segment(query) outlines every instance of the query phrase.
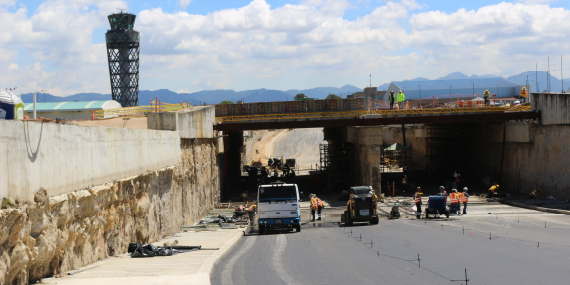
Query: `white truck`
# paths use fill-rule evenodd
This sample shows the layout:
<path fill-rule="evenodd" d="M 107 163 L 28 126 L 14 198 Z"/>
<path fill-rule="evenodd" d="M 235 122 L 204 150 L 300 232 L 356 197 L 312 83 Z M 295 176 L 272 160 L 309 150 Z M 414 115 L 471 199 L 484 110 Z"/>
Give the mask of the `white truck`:
<path fill-rule="evenodd" d="M 299 203 L 300 199 L 298 187 L 296 184 L 287 184 L 280 182 L 264 185 L 260 185 L 258 189 L 257 203 L 259 234 L 263 234 L 265 231 L 273 229 L 287 229 L 301 231 L 301 216 Z"/>

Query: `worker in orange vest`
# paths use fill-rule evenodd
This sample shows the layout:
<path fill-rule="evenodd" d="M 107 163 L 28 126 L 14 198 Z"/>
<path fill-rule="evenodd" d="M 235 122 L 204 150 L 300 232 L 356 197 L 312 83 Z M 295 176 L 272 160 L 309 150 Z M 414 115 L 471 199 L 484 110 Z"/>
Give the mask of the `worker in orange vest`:
<path fill-rule="evenodd" d="M 463 212 L 464 216 L 466 214 L 466 210 L 469 196 L 468 192 L 467 194 L 468 188 L 466 187 L 464 187 L 463 190 L 460 200 L 461 203 L 463 203 Z"/>
<path fill-rule="evenodd" d="M 417 218 L 420 219 L 422 210 L 421 208 L 422 202 L 421 197 L 423 194 L 421 191 L 421 187 L 417 187 L 416 191 L 414 195 L 414 199 L 416 206 L 417 210 L 416 213 Z"/>
<path fill-rule="evenodd" d="M 453 214 L 457 214 L 457 207 L 459 202 L 458 199 L 457 191 L 456 189 L 452 189 L 452 193 L 450 195 L 450 201 L 451 205 L 450 208 L 450 212 Z"/>
<path fill-rule="evenodd" d="M 320 198 L 318 198 L 315 194 L 315 197 L 317 201 L 317 212 L 318 216 L 317 220 L 321 220 L 321 214 L 323 207 L 324 209 L 324 204 Z"/>
<path fill-rule="evenodd" d="M 528 94 L 526 87 L 523 87 L 521 91 L 520 90 L 520 95 L 522 98 L 524 104 L 526 102 L 526 98 Z"/>
<path fill-rule="evenodd" d="M 311 200 L 311 207 L 312 221 L 319 220 L 321 220 L 321 214 L 323 207 L 324 209 L 324 204 L 320 198 L 319 198 L 314 194 L 310 194 Z M 316 214 L 318 214 L 318 218 L 316 218 Z M 317 211 L 316 213 L 314 212 Z"/>

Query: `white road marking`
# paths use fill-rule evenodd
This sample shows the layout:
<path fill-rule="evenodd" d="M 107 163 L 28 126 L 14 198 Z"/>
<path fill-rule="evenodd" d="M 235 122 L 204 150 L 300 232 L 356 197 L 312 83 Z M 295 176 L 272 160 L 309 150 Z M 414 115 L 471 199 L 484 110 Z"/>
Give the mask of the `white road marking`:
<path fill-rule="evenodd" d="M 244 245 L 229 261 L 226 265 L 222 273 L 222 284 L 226 285 L 231 285 L 233 284 L 232 275 L 233 270 L 236 263 L 239 259 L 241 257 L 253 246 L 257 237 L 255 236 L 249 236 L 244 244 Z"/>
<path fill-rule="evenodd" d="M 272 265 L 273 263 L 272 269 L 274 269 L 279 277 L 281 279 L 287 284 L 301 284 L 296 282 L 295 282 L 293 278 L 289 275 L 285 269 L 281 260 L 281 256 L 285 249 L 287 244 L 286 236 L 282 234 L 277 235 L 275 248 L 273 253 L 272 260 Z"/>

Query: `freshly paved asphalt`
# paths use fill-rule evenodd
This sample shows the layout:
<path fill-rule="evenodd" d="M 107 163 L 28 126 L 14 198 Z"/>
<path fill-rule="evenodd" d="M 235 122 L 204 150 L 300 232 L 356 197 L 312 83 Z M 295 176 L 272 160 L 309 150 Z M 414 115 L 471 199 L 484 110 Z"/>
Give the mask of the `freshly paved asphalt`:
<path fill-rule="evenodd" d="M 397 220 L 381 220 L 379 226 L 359 225 L 349 228 L 344 228 L 336 222 L 343 208 L 327 208 L 327 222 L 303 225 L 301 233 L 273 233 L 259 236 L 254 231 L 243 239 L 216 269 L 211 279 L 212 284 L 465 284 L 464 280 L 466 268 L 470 284 L 568 284 L 570 264 L 570 216 L 533 211 L 479 200 L 470 203 L 468 215 L 453 216 L 449 219 L 419 220 L 404 216 Z M 419 254 L 421 268 L 417 267 Z"/>

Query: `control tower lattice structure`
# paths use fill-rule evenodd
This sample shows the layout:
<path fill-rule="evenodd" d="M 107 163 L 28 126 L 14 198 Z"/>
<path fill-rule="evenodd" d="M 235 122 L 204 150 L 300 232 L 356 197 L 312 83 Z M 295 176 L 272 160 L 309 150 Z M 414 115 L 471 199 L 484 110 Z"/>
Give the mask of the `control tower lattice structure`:
<path fill-rule="evenodd" d="M 138 96 L 139 90 L 138 86 L 139 76 L 139 54 L 140 38 L 139 33 L 133 29 L 136 15 L 121 12 L 107 16 L 111 27 L 106 34 L 106 40 L 110 79 L 112 95 L 112 99 L 117 101 L 124 107 L 138 106 Z"/>

